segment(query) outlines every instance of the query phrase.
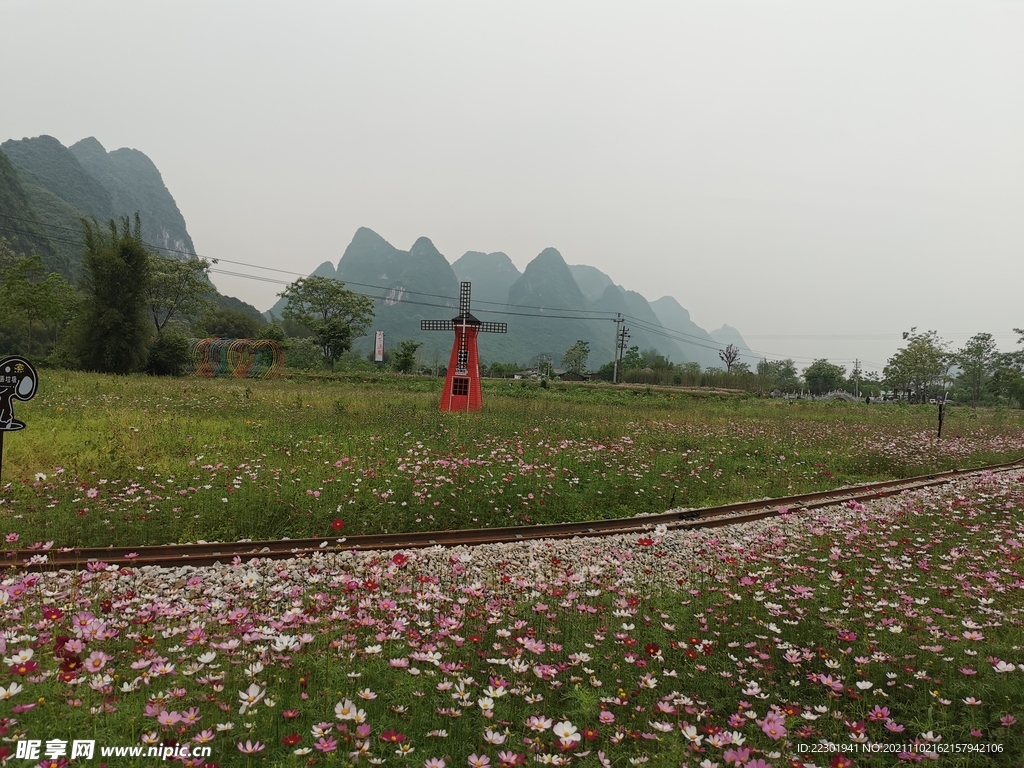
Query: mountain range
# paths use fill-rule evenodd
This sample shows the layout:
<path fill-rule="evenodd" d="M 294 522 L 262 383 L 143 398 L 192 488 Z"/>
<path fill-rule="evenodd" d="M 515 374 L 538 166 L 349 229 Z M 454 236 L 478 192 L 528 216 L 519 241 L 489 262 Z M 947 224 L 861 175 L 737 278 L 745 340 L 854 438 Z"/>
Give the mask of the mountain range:
<path fill-rule="evenodd" d="M 397 248 L 368 228 L 359 228 L 336 265 L 325 261 L 312 274 L 339 279 L 353 289 L 376 298 L 372 330 L 384 330 L 388 347 L 408 338 L 423 343 L 420 359 L 426 365 L 447 363 L 452 341 L 450 333 L 420 331 L 420 319 L 449 319 L 458 314 L 459 282 L 472 282 L 472 313 L 481 319 L 507 323 L 508 333 L 482 335 L 479 350 L 483 361 L 517 362 L 526 366 L 546 356 L 558 367 L 566 350 L 579 339 L 590 343 L 589 365 L 595 368 L 612 359 L 618 325 L 611 320 L 620 313 L 630 334 L 626 345 L 656 350 L 675 363 L 694 361 L 705 367 L 722 365 L 717 352 L 731 342 L 746 352 L 748 348 L 738 331 L 728 326 L 709 332 L 692 322 L 686 309 L 671 295 L 649 302 L 643 295 L 616 285 L 610 276 L 589 265 L 568 265 L 556 248 L 543 249 L 521 272 L 506 254 L 469 251 L 450 264 L 427 237 L 420 237 L 407 251 Z M 186 222 L 154 163 L 140 150 L 124 148 L 108 151 L 92 136 L 67 147 L 46 135 L 0 143 L 0 235 L 18 252 L 40 254 L 46 267 L 74 281 L 80 278 L 84 217 L 101 223 L 140 213 L 143 239 L 166 256 L 186 259 L 195 252 Z M 264 317 L 256 308 L 235 298 L 217 295 L 220 305 Z M 357 339 L 357 348 L 370 352 L 371 337 Z M 267 314 L 280 318 L 284 305 L 280 300 Z"/>
<path fill-rule="evenodd" d="M 400 250 L 366 227 L 358 229 L 337 265 L 325 261 L 312 274 L 342 280 L 351 290 L 375 297 L 375 314 L 371 329 L 384 331 L 387 348 L 407 338 L 423 344 L 419 358 L 425 365 L 446 364 L 451 348 L 451 333 L 420 331 L 421 319 L 449 319 L 458 314 L 459 282 L 472 283 L 471 312 L 481 320 L 507 323 L 507 334 L 482 334 L 479 343 L 481 358 L 486 361 L 517 362 L 526 366 L 548 356 L 557 368 L 565 351 L 579 339 L 590 343 L 589 364 L 595 368 L 612 359 L 618 326 L 611 320 L 620 313 L 630 336 L 626 345 L 656 350 L 675 363 L 698 362 L 703 368 L 722 365 L 718 352 L 730 342 L 746 353 L 740 358 L 752 363 L 757 360 L 737 330 L 727 325 L 709 333 L 694 323 L 685 308 L 670 295 L 650 303 L 643 295 L 616 285 L 610 276 L 590 265 L 568 265 L 556 248 L 546 248 L 520 272 L 505 253 L 468 251 L 451 265 L 426 236 L 418 239 L 408 251 Z M 280 318 L 285 307 L 283 298 L 267 311 L 269 317 Z M 368 336 L 356 341 L 356 348 L 369 352 L 372 340 Z"/>
<path fill-rule="evenodd" d="M 43 135 L 0 143 L 0 233 L 17 253 L 34 253 L 40 255 L 46 268 L 74 282 L 80 277 L 84 240 L 82 218 L 93 219 L 103 226 L 112 219 L 139 214 L 142 226 L 142 239 L 166 257 L 185 259 L 196 253 L 185 220 L 154 163 L 140 150 L 123 148 L 108 152 L 97 139 L 90 137 L 66 147 L 53 137 Z M 237 299 L 218 295 L 217 300 L 221 306 L 242 310 L 257 317 L 263 317 L 256 308 Z"/>

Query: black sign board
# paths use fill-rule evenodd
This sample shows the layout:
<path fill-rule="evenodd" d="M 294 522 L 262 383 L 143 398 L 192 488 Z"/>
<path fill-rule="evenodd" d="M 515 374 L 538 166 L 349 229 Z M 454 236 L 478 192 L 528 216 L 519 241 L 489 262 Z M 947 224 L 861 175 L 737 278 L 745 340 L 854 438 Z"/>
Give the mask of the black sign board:
<path fill-rule="evenodd" d="M 28 401 L 35 396 L 38 385 L 38 377 L 34 368 L 27 360 L 17 355 L 0 360 L 0 472 L 2 472 L 3 441 L 5 432 L 24 429 L 25 423 L 15 418 L 14 411 L 14 400 Z"/>

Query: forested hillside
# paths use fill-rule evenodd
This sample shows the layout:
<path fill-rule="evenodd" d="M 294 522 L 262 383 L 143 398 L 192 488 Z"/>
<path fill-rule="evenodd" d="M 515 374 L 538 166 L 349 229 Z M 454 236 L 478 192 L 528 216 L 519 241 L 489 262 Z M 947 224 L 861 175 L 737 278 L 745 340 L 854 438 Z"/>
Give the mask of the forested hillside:
<path fill-rule="evenodd" d="M 93 219 L 104 227 L 110 220 L 139 215 L 142 227 L 142 239 L 162 256 L 185 260 L 195 251 L 184 218 L 154 163 L 140 150 L 123 148 L 108 152 L 96 138 L 88 137 L 66 148 L 54 137 L 44 136 L 7 141 L 0 145 L 0 234 L 14 253 L 40 256 L 46 270 L 56 272 L 74 283 L 80 278 L 84 240 L 83 219 Z M 241 311 L 256 318 L 263 317 L 256 308 L 237 299 L 218 295 L 216 299 L 220 306 Z"/>

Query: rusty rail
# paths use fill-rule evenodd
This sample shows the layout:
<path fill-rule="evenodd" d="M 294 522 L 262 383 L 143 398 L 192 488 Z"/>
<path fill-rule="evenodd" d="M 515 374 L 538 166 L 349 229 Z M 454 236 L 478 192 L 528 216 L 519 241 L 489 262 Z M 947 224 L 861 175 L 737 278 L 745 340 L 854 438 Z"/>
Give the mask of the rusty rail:
<path fill-rule="evenodd" d="M 529 540 L 604 536 L 642 532 L 663 524 L 669 529 L 718 527 L 759 520 L 778 515 L 783 509 L 792 511 L 820 508 L 855 501 L 868 501 L 922 488 L 942 485 L 970 475 L 1024 469 L 1024 459 L 965 470 L 954 470 L 909 478 L 871 483 L 806 494 L 736 503 L 698 509 L 674 509 L 664 513 L 627 518 L 554 524 L 477 529 L 294 539 L 129 547 L 90 548 L 80 547 L 45 551 L 24 549 L 7 552 L 3 565 L 10 569 L 42 570 L 98 568 L 100 563 L 127 568 L 147 566 L 206 566 L 238 559 L 286 559 L 333 551 L 402 550 L 432 547 L 470 546 Z"/>

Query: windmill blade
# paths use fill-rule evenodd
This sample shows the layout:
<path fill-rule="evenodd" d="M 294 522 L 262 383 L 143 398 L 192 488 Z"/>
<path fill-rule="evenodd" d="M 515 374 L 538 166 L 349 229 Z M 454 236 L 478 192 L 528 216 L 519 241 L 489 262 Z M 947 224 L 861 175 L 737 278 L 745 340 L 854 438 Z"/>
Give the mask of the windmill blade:
<path fill-rule="evenodd" d="M 489 322 L 485 321 L 480 323 L 479 328 L 479 332 L 494 333 L 507 333 L 507 323 Z"/>
<path fill-rule="evenodd" d="M 450 331 L 454 330 L 454 323 L 450 320 L 421 320 L 421 330 L 426 331 Z"/>
<path fill-rule="evenodd" d="M 470 310 L 471 282 L 462 282 L 460 285 L 460 315 L 465 315 L 469 314 Z"/>
<path fill-rule="evenodd" d="M 466 333 L 459 334 L 459 348 L 457 354 L 457 373 L 462 374 L 468 373 L 468 351 L 466 343 Z"/>

